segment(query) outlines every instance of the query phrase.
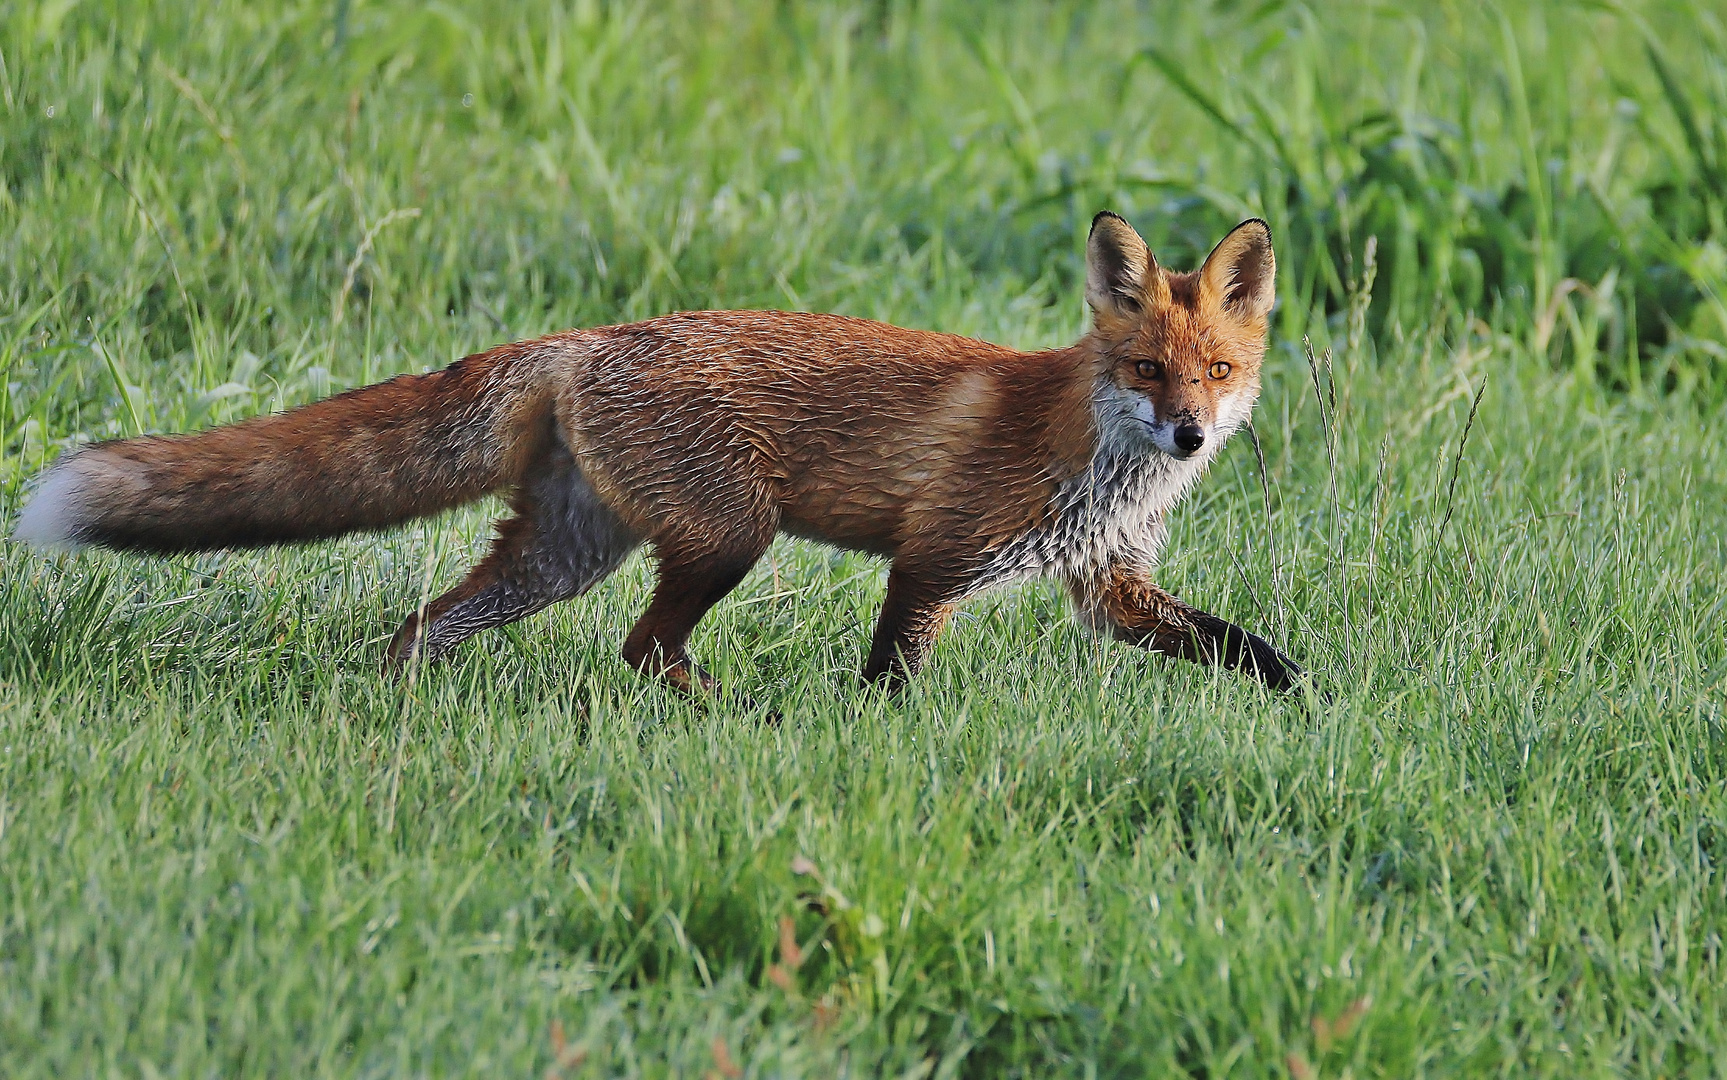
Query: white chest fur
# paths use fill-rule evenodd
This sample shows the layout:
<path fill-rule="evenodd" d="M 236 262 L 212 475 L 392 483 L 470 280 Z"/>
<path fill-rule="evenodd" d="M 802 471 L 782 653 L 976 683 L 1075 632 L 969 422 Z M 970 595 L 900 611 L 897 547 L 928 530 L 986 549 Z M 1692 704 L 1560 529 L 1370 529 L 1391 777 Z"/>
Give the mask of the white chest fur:
<path fill-rule="evenodd" d="M 1102 423 L 1097 449 L 1087 468 L 1059 487 L 1053 512 L 1043 524 L 1009 543 L 993 560 L 985 583 L 988 587 L 1039 576 L 1082 577 L 1119 559 L 1154 562 L 1165 537 L 1164 515 L 1191 489 L 1214 455 L 1207 451 L 1188 459 L 1176 459 L 1157 449 L 1148 439 L 1122 424 Z"/>

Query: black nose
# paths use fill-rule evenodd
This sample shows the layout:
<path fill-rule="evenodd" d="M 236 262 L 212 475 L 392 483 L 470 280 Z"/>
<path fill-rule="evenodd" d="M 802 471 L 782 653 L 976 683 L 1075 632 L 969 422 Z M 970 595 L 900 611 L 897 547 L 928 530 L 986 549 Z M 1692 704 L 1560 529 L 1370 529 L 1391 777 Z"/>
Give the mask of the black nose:
<path fill-rule="evenodd" d="M 1194 424 L 1185 424 L 1177 427 L 1173 434 L 1174 443 L 1184 454 L 1191 454 L 1198 450 L 1205 443 L 1205 433 L 1203 428 Z"/>

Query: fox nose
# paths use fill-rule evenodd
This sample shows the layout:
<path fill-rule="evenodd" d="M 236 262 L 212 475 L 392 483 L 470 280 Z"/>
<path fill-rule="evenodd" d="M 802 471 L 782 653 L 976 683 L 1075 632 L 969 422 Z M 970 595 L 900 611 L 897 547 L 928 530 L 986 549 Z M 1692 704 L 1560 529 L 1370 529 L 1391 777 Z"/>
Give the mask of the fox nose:
<path fill-rule="evenodd" d="M 1173 439 L 1177 447 L 1185 454 L 1192 454 L 1202 447 L 1206 438 L 1204 429 L 1200 426 L 1195 424 L 1184 424 L 1177 427 L 1173 433 Z"/>

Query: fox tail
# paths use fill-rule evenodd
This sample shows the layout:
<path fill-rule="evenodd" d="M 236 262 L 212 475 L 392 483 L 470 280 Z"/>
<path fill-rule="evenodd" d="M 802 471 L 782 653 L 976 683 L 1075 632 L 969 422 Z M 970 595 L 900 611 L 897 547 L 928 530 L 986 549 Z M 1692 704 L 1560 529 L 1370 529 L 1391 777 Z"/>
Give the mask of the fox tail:
<path fill-rule="evenodd" d="M 71 452 L 46 471 L 18 521 L 13 538 L 49 548 L 97 545 L 123 550 L 170 553 L 307 541 L 387 527 L 463 504 L 517 481 L 553 433 L 555 343 L 545 340 L 505 346 L 465 358 L 437 372 L 399 377 L 287 411 L 189 435 L 140 437 L 103 443 Z"/>

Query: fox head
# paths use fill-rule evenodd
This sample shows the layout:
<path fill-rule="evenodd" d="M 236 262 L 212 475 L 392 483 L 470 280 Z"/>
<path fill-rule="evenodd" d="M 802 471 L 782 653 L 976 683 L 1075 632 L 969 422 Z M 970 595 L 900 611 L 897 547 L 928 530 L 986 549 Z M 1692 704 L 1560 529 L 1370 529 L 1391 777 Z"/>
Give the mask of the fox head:
<path fill-rule="evenodd" d="M 1268 226 L 1257 218 L 1242 222 L 1217 245 L 1197 272 L 1172 273 L 1159 266 L 1141 236 L 1120 217 L 1106 211 L 1095 216 L 1088 241 L 1086 298 L 1095 320 L 1089 337 L 1101 364 L 1097 402 L 1100 420 L 1109 435 L 1154 448 L 1175 459 L 1207 458 L 1248 419 L 1259 392 L 1259 377 L 1274 294 L 1275 262 Z"/>

